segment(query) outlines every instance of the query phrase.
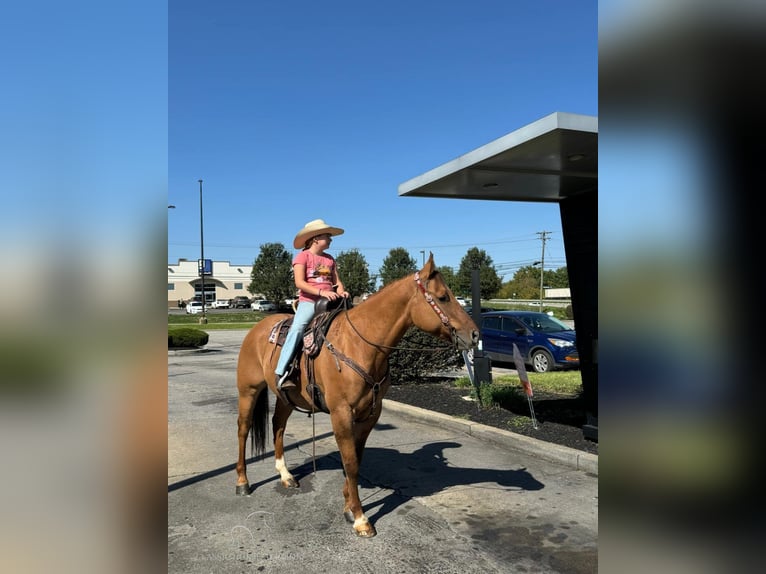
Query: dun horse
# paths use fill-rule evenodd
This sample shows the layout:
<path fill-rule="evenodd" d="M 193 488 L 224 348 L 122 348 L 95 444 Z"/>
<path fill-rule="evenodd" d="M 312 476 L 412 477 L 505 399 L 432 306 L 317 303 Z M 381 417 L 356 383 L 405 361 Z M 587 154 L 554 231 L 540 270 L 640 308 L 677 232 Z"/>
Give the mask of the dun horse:
<path fill-rule="evenodd" d="M 299 485 L 285 463 L 283 441 L 286 423 L 294 409 L 328 412 L 345 471 L 344 498 L 344 514 L 358 536 L 371 537 L 377 533 L 363 512 L 358 490 L 358 474 L 366 441 L 381 413 L 383 399 L 389 387 L 388 357 L 411 325 L 450 342 L 460 351 L 476 347 L 479 335 L 477 326 L 459 304 L 437 270 L 432 255 L 420 271 L 392 283 L 360 305 L 340 312 L 329 326 L 320 354 L 308 361 L 301 351 L 301 382 L 298 388 L 288 391 L 287 402 L 277 392 L 274 370 L 281 347 L 275 345 L 272 331 L 277 324 L 290 315 L 275 315 L 262 320 L 251 329 L 244 340 L 239 354 L 237 380 L 239 397 L 237 482 L 236 493 L 242 495 L 250 494 L 250 487 L 246 472 L 246 441 L 250 433 L 256 455 L 262 454 L 265 447 L 266 422 L 268 417 L 268 388 L 278 396 L 272 422 L 275 462 L 282 486 L 297 489 Z M 307 371 L 312 372 L 314 383 L 321 394 L 312 391 Z"/>

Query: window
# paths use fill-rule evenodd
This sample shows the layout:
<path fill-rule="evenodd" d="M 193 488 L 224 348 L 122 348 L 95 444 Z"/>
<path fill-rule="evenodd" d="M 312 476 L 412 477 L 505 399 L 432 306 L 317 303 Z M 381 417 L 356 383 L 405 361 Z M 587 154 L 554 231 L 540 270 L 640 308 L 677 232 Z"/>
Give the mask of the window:
<path fill-rule="evenodd" d="M 482 322 L 482 329 L 492 329 L 496 330 L 500 329 L 501 322 L 501 318 L 496 316 L 489 317 L 485 317 Z"/>
<path fill-rule="evenodd" d="M 173 283 L 168 283 L 168 291 L 173 291 L 175 287 Z"/>
<path fill-rule="evenodd" d="M 521 327 L 518 321 L 513 318 L 507 317 L 503 319 L 503 331 L 510 333 L 514 333 L 517 328 Z"/>
<path fill-rule="evenodd" d="M 234 283 L 234 289 L 237 290 L 242 290 L 243 288 L 243 283 Z"/>

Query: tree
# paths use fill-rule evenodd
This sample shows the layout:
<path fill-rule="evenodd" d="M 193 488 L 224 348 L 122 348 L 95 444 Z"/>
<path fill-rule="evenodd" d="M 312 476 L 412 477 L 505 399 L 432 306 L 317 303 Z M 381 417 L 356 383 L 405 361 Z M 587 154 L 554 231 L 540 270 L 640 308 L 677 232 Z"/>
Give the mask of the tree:
<path fill-rule="evenodd" d="M 260 253 L 253 264 L 251 274 L 251 282 L 246 289 L 252 294 L 262 293 L 264 297 L 278 305 L 282 300 L 294 296 L 296 291 L 292 267 L 292 256 L 281 243 L 268 243 L 260 245 Z"/>
<path fill-rule="evenodd" d="M 455 293 L 457 288 L 457 282 L 455 273 L 453 268 L 448 266 L 439 266 L 438 269 L 448 287 Z"/>
<path fill-rule="evenodd" d="M 539 286 L 540 276 L 539 269 L 530 265 L 519 268 L 515 273 L 512 279 L 504 285 L 501 291 L 501 297 L 505 298 L 528 299 L 534 299 L 539 297 Z"/>
<path fill-rule="evenodd" d="M 502 282 L 496 271 L 491 258 L 485 251 L 475 247 L 468 250 L 463 258 L 456 276 L 456 285 L 457 289 L 454 293 L 466 296 L 472 294 L 472 272 L 475 268 L 479 270 L 480 294 L 481 299 L 493 299 L 502 286 Z"/>
<path fill-rule="evenodd" d="M 398 247 L 390 250 L 388 256 L 384 259 L 382 267 L 380 269 L 380 275 L 383 287 L 401 278 L 413 273 L 417 270 L 417 262 L 403 247 Z"/>
<path fill-rule="evenodd" d="M 540 295 L 540 272 L 539 267 L 531 266 L 525 266 L 518 269 L 511 280 L 503 285 L 499 293 L 499 297 L 509 299 L 514 298 L 514 292 L 517 299 L 538 299 Z M 560 288 L 569 287 L 569 281 L 566 267 L 562 267 L 555 270 L 543 270 L 543 282 L 544 286 Z"/>
<path fill-rule="evenodd" d="M 336 258 L 337 269 L 346 289 L 352 298 L 374 290 L 374 278 L 370 277 L 368 265 L 363 255 L 356 249 L 351 249 L 353 250 L 341 252 Z"/>
<path fill-rule="evenodd" d="M 553 271 L 544 271 L 544 284 L 552 288 L 564 288 L 569 287 L 568 271 L 566 265 Z"/>

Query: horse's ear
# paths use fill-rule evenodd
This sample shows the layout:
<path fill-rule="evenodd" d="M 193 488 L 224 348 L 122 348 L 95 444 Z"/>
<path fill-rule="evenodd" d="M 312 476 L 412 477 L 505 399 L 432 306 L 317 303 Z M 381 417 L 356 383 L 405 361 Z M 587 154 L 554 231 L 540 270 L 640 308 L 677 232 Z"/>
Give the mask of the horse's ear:
<path fill-rule="evenodd" d="M 429 279 L 438 271 L 433 260 L 433 253 L 429 251 L 429 258 L 422 270 L 421 273 L 425 278 Z"/>

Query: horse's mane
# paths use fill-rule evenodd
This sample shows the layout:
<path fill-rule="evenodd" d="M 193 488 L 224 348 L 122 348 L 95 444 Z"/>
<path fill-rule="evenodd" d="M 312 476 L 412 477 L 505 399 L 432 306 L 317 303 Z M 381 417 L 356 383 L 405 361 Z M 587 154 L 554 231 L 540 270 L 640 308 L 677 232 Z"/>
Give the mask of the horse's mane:
<path fill-rule="evenodd" d="M 416 271 L 402 277 L 384 286 L 378 291 L 370 296 L 370 298 L 374 297 L 395 289 L 399 285 L 409 281 L 414 282 L 415 280 L 414 276 L 418 271 Z M 421 279 L 426 282 L 441 274 L 434 265 L 433 268 L 428 276 L 421 276 Z"/>

